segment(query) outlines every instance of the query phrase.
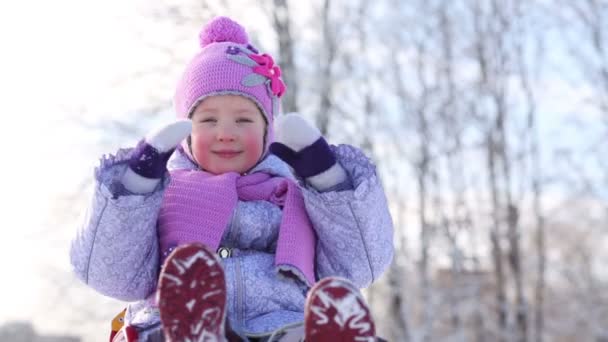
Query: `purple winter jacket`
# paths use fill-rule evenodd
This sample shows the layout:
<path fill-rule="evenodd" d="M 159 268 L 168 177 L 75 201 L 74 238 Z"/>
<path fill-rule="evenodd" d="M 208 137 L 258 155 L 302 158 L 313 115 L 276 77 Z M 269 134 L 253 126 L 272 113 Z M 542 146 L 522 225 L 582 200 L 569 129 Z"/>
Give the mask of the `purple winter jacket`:
<path fill-rule="evenodd" d="M 82 281 L 104 295 L 129 302 L 125 322 L 135 326 L 143 333 L 160 328 L 158 310 L 153 303 L 160 268 L 159 263 L 162 252 L 159 248 L 156 226 L 164 189 L 169 182 L 166 178 L 153 193 L 141 195 L 126 194 L 120 183 L 132 150 L 118 150 L 116 155 L 102 158 L 101 164 L 95 171 L 95 191 L 84 221 L 72 242 L 70 256 L 74 272 Z M 318 238 L 316 249 L 316 277 L 337 276 L 347 278 L 360 288 L 368 286 L 382 274 L 391 262 L 393 254 L 393 227 L 384 192 L 371 161 L 359 150 L 349 145 L 331 147 L 350 178 L 351 189 L 321 193 L 302 183 L 305 205 Z M 280 276 L 274 266 L 276 244 L 281 218 L 280 208 L 266 201 L 239 201 L 232 218 L 223 236 L 221 246 L 232 248 L 232 256 L 222 260 L 227 282 L 227 317 L 233 330 L 241 335 L 256 336 L 264 335 L 290 324 L 303 321 L 307 286 L 298 280 Z M 262 171 L 294 179 L 288 166 L 275 156 L 269 155 L 251 171 Z M 168 169 L 196 169 L 195 165 L 178 149 L 169 162 Z"/>

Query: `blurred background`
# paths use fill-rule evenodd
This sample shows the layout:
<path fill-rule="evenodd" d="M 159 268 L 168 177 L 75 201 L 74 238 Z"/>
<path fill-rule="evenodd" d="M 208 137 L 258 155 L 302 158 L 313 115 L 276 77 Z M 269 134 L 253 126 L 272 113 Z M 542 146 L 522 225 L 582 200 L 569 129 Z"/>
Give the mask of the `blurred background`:
<path fill-rule="evenodd" d="M 149 128 L 173 120 L 171 101 L 176 81 L 186 62 L 197 52 L 199 29 L 214 15 L 227 15 L 243 23 L 256 45 L 275 56 L 283 68 L 288 90 L 283 102 L 284 112 L 297 111 L 315 121 L 332 143 L 349 143 L 364 149 L 377 164 L 394 217 L 396 255 L 389 271 L 365 292 L 375 314 L 380 335 L 392 341 L 608 341 L 608 0 L 333 0 L 243 0 L 237 1 L 171 0 L 93 1 L 83 0 L 0 2 L 0 143 L 2 147 L 0 275 L 0 341 L 108 341 L 110 319 L 126 305 L 85 287 L 71 274 L 68 257 L 69 245 L 91 194 L 93 170 L 102 154 L 136 143 Z"/>

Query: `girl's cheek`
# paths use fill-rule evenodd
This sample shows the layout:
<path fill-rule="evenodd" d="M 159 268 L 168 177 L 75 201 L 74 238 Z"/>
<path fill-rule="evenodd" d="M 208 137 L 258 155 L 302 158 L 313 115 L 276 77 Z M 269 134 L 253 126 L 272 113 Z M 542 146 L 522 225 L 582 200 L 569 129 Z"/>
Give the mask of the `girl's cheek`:
<path fill-rule="evenodd" d="M 258 148 L 256 149 L 262 148 L 263 150 L 264 136 L 264 131 L 260 132 L 256 130 L 251 133 L 247 142 L 249 148 Z"/>
<path fill-rule="evenodd" d="M 209 143 L 207 140 L 200 136 L 193 135 L 192 140 L 192 144 L 196 151 L 198 152 L 202 152 L 209 147 Z"/>

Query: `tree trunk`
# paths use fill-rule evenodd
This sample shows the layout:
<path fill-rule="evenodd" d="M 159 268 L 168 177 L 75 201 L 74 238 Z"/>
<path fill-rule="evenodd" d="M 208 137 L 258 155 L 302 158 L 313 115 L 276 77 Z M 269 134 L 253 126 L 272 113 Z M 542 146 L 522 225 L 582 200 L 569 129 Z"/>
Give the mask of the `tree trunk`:
<path fill-rule="evenodd" d="M 294 40 L 291 34 L 291 18 L 287 1 L 285 0 L 274 0 L 273 23 L 278 40 L 280 63 L 282 71 L 282 77 L 286 84 L 287 88 L 285 95 L 282 99 L 282 112 L 286 113 L 298 111 L 297 101 L 298 89 L 297 75 L 294 57 Z"/>
<path fill-rule="evenodd" d="M 329 126 L 329 113 L 333 106 L 331 95 L 332 91 L 332 67 L 335 57 L 337 49 L 334 34 L 331 27 L 330 16 L 330 0 L 323 0 L 322 20 L 321 24 L 323 41 L 324 42 L 322 51 L 324 52 L 321 62 L 320 85 L 320 104 L 316 122 L 319 129 L 323 135 L 327 135 Z"/>
<path fill-rule="evenodd" d="M 506 331 L 507 323 L 507 308 L 505 288 L 505 276 L 502 263 L 503 255 L 500 238 L 500 224 L 499 215 L 500 205 L 499 200 L 495 166 L 496 158 L 494 138 L 492 136 L 492 131 L 489 131 L 487 139 L 487 159 L 490 188 L 492 199 L 492 226 L 490 230 L 490 240 L 492 248 L 492 257 L 496 284 L 495 285 L 496 307 L 498 322 L 498 341 L 504 341 L 504 335 Z"/>

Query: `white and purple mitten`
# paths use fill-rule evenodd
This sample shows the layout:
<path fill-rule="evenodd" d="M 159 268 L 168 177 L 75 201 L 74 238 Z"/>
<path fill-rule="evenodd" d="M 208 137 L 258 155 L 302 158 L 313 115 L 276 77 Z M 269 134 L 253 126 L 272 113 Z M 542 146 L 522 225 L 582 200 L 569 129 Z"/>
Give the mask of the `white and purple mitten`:
<path fill-rule="evenodd" d="M 276 135 L 275 142 L 271 144 L 269 148 L 271 153 L 275 155 L 291 166 L 297 175 L 303 178 L 317 190 L 322 191 L 330 189 L 346 181 L 348 176 L 342 166 L 336 161 L 336 157 L 326 141 L 316 127 L 301 116 L 295 113 L 290 113 L 277 118 L 275 124 L 275 129 Z"/>
<path fill-rule="evenodd" d="M 167 163 L 169 158 L 179 143 L 185 139 L 191 133 L 192 127 L 191 120 L 184 119 L 173 122 L 149 133 L 137 145 L 134 150 L 128 167 L 121 180 L 122 183 L 127 190 L 133 193 L 139 194 L 150 193 L 156 188 L 166 171 Z"/>

